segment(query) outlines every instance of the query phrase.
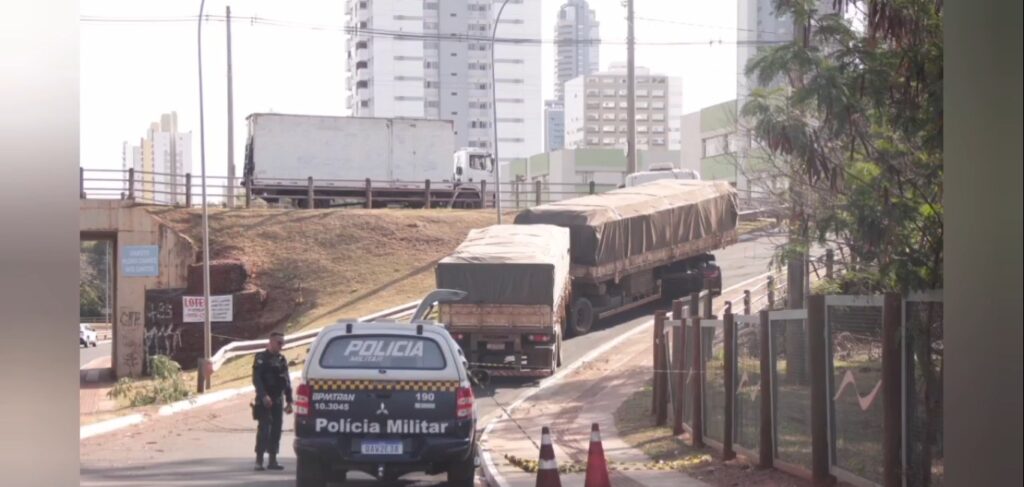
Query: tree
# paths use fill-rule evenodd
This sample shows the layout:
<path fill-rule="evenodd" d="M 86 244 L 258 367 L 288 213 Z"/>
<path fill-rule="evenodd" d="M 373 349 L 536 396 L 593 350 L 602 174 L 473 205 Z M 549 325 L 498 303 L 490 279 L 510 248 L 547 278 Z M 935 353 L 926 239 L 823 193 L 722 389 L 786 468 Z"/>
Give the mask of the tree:
<path fill-rule="evenodd" d="M 80 242 L 80 317 L 93 317 L 102 316 L 105 309 L 109 306 L 107 302 L 107 268 L 109 264 L 107 254 L 109 242 L 92 241 Z"/>
<path fill-rule="evenodd" d="M 764 86 L 781 77 L 788 81 L 787 87 L 755 90 L 741 111 L 773 169 L 789 177 L 790 185 L 775 196 L 794 206 L 794 218 L 790 226 L 791 241 L 777 255 L 782 262 L 800 254 L 812 243 L 840 243 L 847 247 L 869 277 L 860 291 L 906 291 L 941 288 L 943 255 L 942 194 L 942 0 L 836 0 L 837 13 L 819 14 L 812 0 L 775 0 L 778 14 L 791 14 L 798 28 L 793 42 L 766 49 L 749 63 L 746 70 Z M 857 27 L 844 14 L 867 21 L 863 28 Z"/>
<path fill-rule="evenodd" d="M 841 292 L 909 291 L 941 288 L 943 263 L 942 151 L 943 139 L 942 87 L 943 83 L 942 0 L 835 0 L 839 14 L 818 14 L 811 0 L 775 0 L 776 11 L 793 15 L 797 34 L 793 42 L 767 49 L 747 65 L 747 73 L 764 85 L 781 77 L 788 82 L 785 88 L 756 90 L 741 110 L 774 169 L 790 178 L 788 189 L 776 196 L 793 205 L 794 217 L 789 226 L 791 241 L 777 253 L 781 262 L 802 254 L 811 243 L 842 243 L 861 266 Z M 907 325 L 925 402 L 923 447 L 914 463 L 924 467 L 908 473 L 917 485 L 929 485 L 932 450 L 941 426 L 941 308 L 931 304 Z M 847 16 L 863 21 L 864 27 L 855 26 Z"/>

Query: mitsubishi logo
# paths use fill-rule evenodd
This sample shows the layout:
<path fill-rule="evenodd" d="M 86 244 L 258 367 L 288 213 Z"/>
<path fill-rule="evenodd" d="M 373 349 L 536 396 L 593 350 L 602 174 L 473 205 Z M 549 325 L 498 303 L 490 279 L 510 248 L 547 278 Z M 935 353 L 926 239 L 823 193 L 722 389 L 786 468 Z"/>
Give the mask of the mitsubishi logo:
<path fill-rule="evenodd" d="M 378 415 L 389 415 L 389 413 L 384 403 L 382 401 L 380 405 L 380 406 L 376 413 Z"/>

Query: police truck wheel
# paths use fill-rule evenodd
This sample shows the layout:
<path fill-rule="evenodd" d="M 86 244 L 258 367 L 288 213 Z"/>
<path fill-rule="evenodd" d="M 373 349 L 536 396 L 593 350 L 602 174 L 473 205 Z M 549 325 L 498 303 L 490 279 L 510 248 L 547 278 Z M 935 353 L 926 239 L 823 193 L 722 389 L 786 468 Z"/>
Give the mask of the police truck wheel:
<path fill-rule="evenodd" d="M 450 466 L 447 473 L 447 485 L 454 487 L 473 487 L 475 482 L 477 451 L 476 445 L 474 446 L 472 452 L 467 459 L 461 461 Z"/>
<path fill-rule="evenodd" d="M 323 466 L 318 460 L 307 455 L 302 455 L 297 455 L 296 470 L 296 483 L 297 487 L 326 487 L 327 483 Z"/>
<path fill-rule="evenodd" d="M 579 336 L 587 334 L 593 325 L 594 317 L 593 307 L 590 301 L 586 298 L 578 298 L 573 304 L 569 326 L 570 330 L 572 336 Z"/>

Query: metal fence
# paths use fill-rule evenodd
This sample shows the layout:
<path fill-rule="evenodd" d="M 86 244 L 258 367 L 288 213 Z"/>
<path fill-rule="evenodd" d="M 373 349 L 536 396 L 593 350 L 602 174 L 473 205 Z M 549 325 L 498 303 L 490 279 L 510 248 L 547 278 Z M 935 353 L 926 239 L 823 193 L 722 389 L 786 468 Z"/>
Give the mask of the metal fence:
<path fill-rule="evenodd" d="M 777 310 L 768 314 L 769 352 L 771 383 L 772 458 L 775 465 L 797 472 L 810 472 L 812 465 L 812 454 L 810 412 L 810 377 L 808 363 L 808 349 L 807 310 Z"/>
<path fill-rule="evenodd" d="M 205 186 L 208 204 L 215 206 L 250 207 L 253 201 L 260 200 L 279 207 L 316 208 L 351 206 L 370 208 L 397 206 L 417 208 L 494 208 L 499 197 L 503 209 L 517 210 L 591 194 L 598 194 L 617 188 L 613 184 L 583 183 L 557 183 L 540 180 L 530 181 L 515 180 L 502 182 L 498 190 L 488 181 L 458 186 L 449 181 L 421 181 L 350 179 L 279 178 L 260 182 L 249 189 L 239 177 L 232 182 L 225 176 L 207 175 Z M 199 175 L 111 169 L 94 169 L 80 168 L 80 199 L 122 199 L 147 204 L 183 207 L 193 207 L 201 204 L 203 188 Z M 737 199 L 741 212 L 754 218 L 773 208 L 761 195 L 741 190 Z"/>
<path fill-rule="evenodd" d="M 828 345 L 828 389 L 829 404 L 830 464 L 832 473 L 844 480 L 862 479 L 880 485 L 883 481 L 884 458 L 882 445 L 884 414 L 881 398 L 882 374 L 883 296 L 826 296 L 826 337 Z"/>
<path fill-rule="evenodd" d="M 944 480 L 943 435 L 943 306 L 941 293 L 910 295 L 904 303 L 903 352 L 903 372 L 904 400 L 902 421 L 904 425 L 903 468 L 907 487 L 920 487 L 941 486 Z"/>
<path fill-rule="evenodd" d="M 674 433 L 688 435 L 691 444 L 699 447 L 707 444 L 720 451 L 724 460 L 741 453 L 763 467 L 775 467 L 819 483 L 838 479 L 857 486 L 913 487 L 943 485 L 942 388 L 943 357 L 942 334 L 943 317 L 941 292 L 904 297 L 894 294 L 871 296 L 810 296 L 807 309 L 771 310 L 766 304 L 756 315 L 749 304 L 758 301 L 745 291 L 743 314 L 734 314 L 728 302 L 720 319 L 710 315 L 710 303 L 700 299 L 700 317 L 692 299 L 676 302 L 671 321 L 656 315 L 655 402 L 652 408 L 662 425 L 666 414 L 661 402 L 672 404 Z M 764 284 L 761 293 L 773 286 Z"/>

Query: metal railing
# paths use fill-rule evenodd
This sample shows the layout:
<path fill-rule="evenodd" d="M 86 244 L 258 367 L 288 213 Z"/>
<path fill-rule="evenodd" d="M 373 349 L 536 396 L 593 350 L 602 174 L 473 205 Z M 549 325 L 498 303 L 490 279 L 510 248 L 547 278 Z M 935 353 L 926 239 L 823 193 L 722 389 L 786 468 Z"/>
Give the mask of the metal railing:
<path fill-rule="evenodd" d="M 235 357 L 256 353 L 264 349 L 267 343 L 267 339 L 259 339 L 255 340 L 237 341 L 228 344 L 219 349 L 211 358 L 213 372 L 217 370 L 228 360 Z M 357 321 L 370 321 L 384 319 L 397 319 L 412 315 L 421 301 L 415 301 L 359 318 Z M 324 327 L 300 332 L 285 336 L 284 350 L 311 344 Z"/>
<path fill-rule="evenodd" d="M 503 182 L 497 189 L 487 180 L 456 185 L 449 180 L 433 181 L 350 179 L 274 178 L 257 180 L 250 189 L 240 178 L 231 186 L 226 176 L 207 175 L 206 186 L 208 204 L 215 206 L 250 207 L 254 200 L 262 199 L 279 206 L 305 208 L 319 208 L 337 206 L 358 206 L 373 208 L 395 205 L 423 208 L 494 208 L 499 197 L 503 208 L 515 210 L 616 189 L 618 185 L 592 182 L 584 183 L 568 183 L 518 180 Z M 80 199 L 121 199 L 147 204 L 186 207 L 198 206 L 201 202 L 202 187 L 198 176 L 191 174 L 175 174 L 127 169 L 90 169 L 82 167 L 80 171 Z M 778 215 L 779 211 L 771 202 L 755 192 L 740 190 L 738 200 L 741 215 L 747 218 Z"/>

